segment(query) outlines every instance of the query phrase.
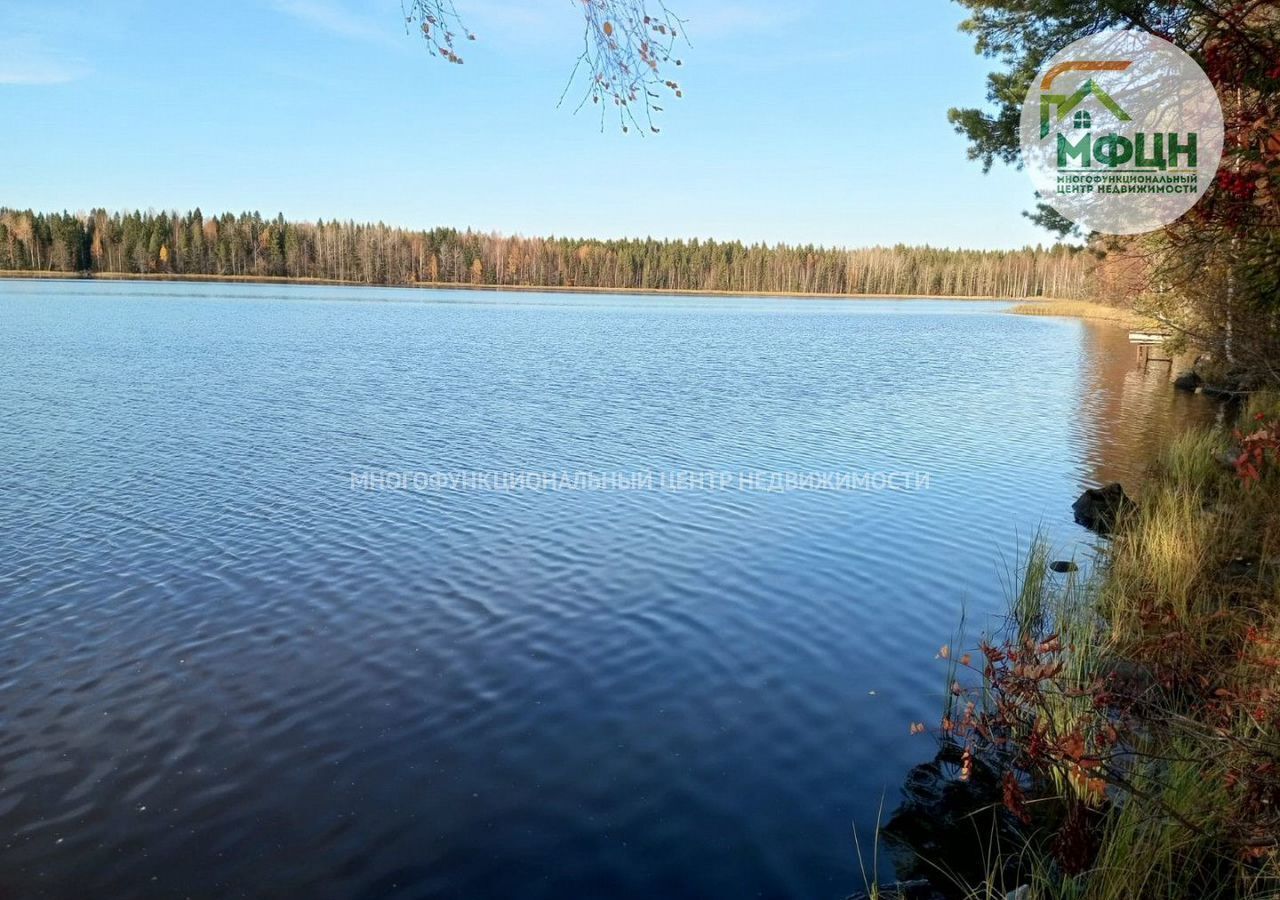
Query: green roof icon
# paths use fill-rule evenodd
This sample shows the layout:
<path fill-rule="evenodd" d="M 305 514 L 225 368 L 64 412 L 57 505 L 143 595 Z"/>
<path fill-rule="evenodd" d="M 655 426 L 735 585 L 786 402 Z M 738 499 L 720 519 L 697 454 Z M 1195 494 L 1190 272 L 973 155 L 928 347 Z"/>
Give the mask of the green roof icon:
<path fill-rule="evenodd" d="M 1041 138 L 1047 137 L 1051 130 L 1055 107 L 1057 112 L 1056 118 L 1059 122 L 1064 119 L 1087 98 L 1091 95 L 1105 108 L 1111 112 L 1121 121 L 1131 121 L 1131 117 L 1102 89 L 1091 79 L 1087 79 L 1076 92 L 1070 95 L 1041 93 Z"/>

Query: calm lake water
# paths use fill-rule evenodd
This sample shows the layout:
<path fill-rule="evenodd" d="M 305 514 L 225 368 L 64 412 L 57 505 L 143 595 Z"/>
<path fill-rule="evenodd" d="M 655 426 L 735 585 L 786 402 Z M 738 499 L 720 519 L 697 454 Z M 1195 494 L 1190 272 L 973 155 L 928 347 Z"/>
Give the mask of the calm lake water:
<path fill-rule="evenodd" d="M 1089 536 L 1070 522 L 1070 504 L 1083 486 L 1117 478 L 1131 485 L 1168 431 L 1214 415 L 1202 399 L 1174 395 L 1165 372 L 1141 373 L 1123 331 L 1076 321 L 1010 316 L 991 303 L 657 298 L 138 283 L 0 282 L 0 897 L 615 898 L 840 898 L 862 886 L 851 829 L 868 836 L 883 796 L 887 816 L 907 768 L 933 755 L 930 738 L 908 736 L 911 721 L 936 721 L 946 669 L 934 658 L 965 610 L 973 627 L 1001 608 L 1007 570 L 1038 526 L 1067 554 L 1088 552 Z M 366 471 L 654 473 L 654 490 L 360 490 L 350 475 Z M 924 490 L 662 490 L 662 473 L 928 473 Z"/>

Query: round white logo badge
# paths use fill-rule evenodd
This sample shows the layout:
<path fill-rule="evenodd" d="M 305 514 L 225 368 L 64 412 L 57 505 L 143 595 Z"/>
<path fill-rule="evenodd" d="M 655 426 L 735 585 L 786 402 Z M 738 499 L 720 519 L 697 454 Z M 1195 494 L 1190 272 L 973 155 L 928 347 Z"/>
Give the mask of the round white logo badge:
<path fill-rule="evenodd" d="M 1185 214 L 1211 186 L 1221 160 L 1224 130 L 1221 107 L 1215 89 L 1198 64 L 1175 45 L 1148 33 L 1136 31 L 1107 31 L 1074 42 L 1047 61 L 1030 88 L 1021 113 L 1021 140 L 1024 163 L 1043 201 L 1085 230 L 1111 234 L 1135 234 L 1156 230 Z"/>

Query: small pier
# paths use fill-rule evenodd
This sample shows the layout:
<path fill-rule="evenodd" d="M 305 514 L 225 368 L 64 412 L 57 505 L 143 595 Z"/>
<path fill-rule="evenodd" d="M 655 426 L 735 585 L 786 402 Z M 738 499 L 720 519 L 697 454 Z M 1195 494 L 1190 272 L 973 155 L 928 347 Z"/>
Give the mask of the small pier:
<path fill-rule="evenodd" d="M 1138 330 L 1129 332 L 1129 342 L 1137 346 L 1137 354 L 1138 362 L 1145 372 L 1151 363 L 1160 363 L 1167 364 L 1171 369 L 1174 361 L 1173 357 L 1161 349 L 1166 342 L 1173 336 L 1171 332 L 1152 330 Z"/>

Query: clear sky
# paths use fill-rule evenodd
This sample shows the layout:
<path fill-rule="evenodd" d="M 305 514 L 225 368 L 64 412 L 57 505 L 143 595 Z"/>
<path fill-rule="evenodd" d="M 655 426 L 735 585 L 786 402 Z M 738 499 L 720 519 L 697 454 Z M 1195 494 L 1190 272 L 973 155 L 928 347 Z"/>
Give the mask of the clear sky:
<path fill-rule="evenodd" d="M 689 24 L 681 78 L 686 97 L 666 104 L 661 136 L 622 135 L 613 122 L 601 134 L 599 117 L 555 107 L 583 40 L 578 0 L 455 0 L 479 42 L 463 46 L 467 64 L 453 67 L 429 56 L 421 40 L 405 34 L 399 0 L 0 0 L 0 205 L 41 209 L 136 208 L 282 212 L 291 219 L 352 218 L 415 227 L 447 226 L 530 235 L 711 237 L 853 246 L 905 243 L 989 248 L 1051 241 L 1019 214 L 1033 202 L 1031 184 L 1023 173 L 999 168 L 984 177 L 946 121 L 947 107 L 982 102 L 989 62 L 974 55 L 970 39 L 955 29 L 964 11 L 947 0 L 667 0 Z"/>

